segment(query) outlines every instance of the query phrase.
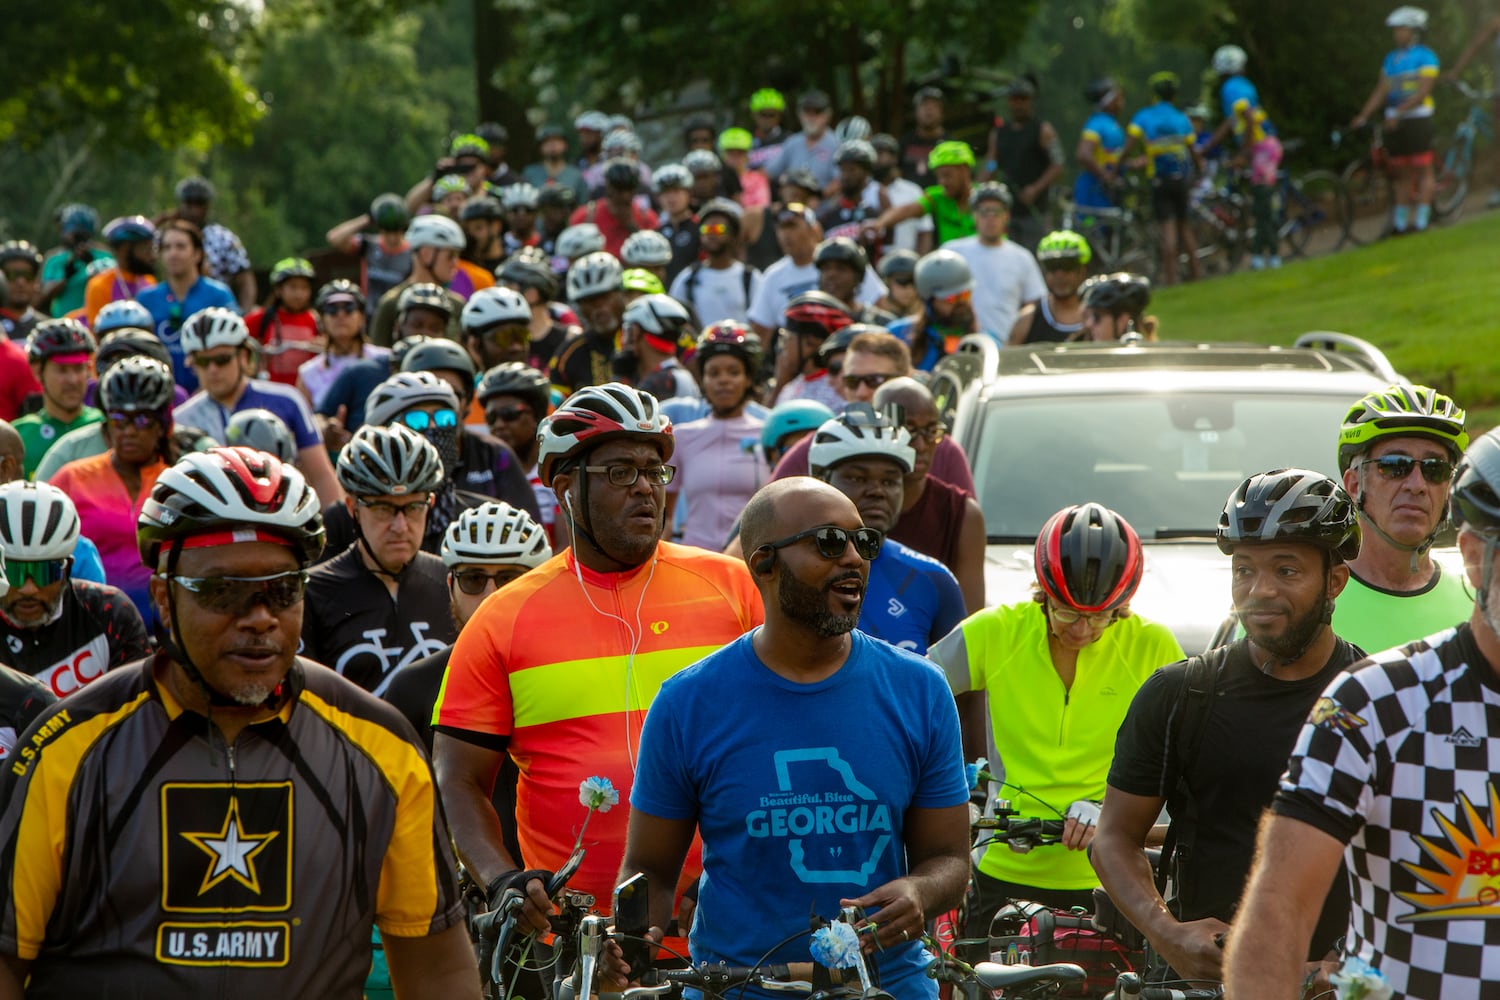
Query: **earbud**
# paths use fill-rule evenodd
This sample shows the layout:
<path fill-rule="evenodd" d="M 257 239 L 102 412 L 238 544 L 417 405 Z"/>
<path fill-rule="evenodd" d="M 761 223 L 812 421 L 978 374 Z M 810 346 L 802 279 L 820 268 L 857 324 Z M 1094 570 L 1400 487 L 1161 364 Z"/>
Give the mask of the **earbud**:
<path fill-rule="evenodd" d="M 572 497 L 571 490 L 565 490 L 563 498 L 565 503 L 571 508 L 573 502 Z"/>

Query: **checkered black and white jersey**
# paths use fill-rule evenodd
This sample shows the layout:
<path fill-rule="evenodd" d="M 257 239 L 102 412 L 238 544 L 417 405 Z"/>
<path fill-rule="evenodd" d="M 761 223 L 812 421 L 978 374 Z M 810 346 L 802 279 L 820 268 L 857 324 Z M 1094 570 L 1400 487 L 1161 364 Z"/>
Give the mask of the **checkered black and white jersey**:
<path fill-rule="evenodd" d="M 1374 656 L 1330 684 L 1302 730 L 1272 808 L 1279 814 L 1304 821 L 1347 843 L 1344 862 L 1351 882 L 1352 909 L 1345 953 L 1362 958 L 1386 976 L 1398 998 L 1458 999 L 1500 996 L 1500 798 L 1495 779 L 1500 753 L 1500 680 L 1478 649 L 1467 624 Z"/>

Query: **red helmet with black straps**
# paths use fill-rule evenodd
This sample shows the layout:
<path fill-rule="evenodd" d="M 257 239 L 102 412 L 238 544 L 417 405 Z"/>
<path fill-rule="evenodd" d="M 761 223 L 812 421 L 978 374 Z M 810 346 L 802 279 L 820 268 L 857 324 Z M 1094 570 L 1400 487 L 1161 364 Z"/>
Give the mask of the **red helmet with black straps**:
<path fill-rule="evenodd" d="M 822 291 L 814 290 L 797 295 L 789 303 L 784 312 L 785 328 L 797 335 L 823 338 L 851 324 L 854 320 L 847 308 L 834 297 Z"/>
<path fill-rule="evenodd" d="M 1049 518 L 1038 536 L 1035 551 L 1035 568 L 1038 582 L 1048 599 L 1068 608 L 1087 614 L 1112 610 L 1127 604 L 1140 584 L 1143 567 L 1142 547 L 1138 535 L 1122 516 L 1097 502 L 1066 507 Z"/>

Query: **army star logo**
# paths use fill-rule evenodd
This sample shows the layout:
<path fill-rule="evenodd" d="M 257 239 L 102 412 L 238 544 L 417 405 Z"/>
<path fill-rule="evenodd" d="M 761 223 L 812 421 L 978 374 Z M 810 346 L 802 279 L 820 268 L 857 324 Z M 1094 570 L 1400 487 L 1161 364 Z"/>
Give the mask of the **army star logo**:
<path fill-rule="evenodd" d="M 259 880 L 253 863 L 256 855 L 267 847 L 278 834 L 276 830 L 263 835 L 248 835 L 241 824 L 237 799 L 231 798 L 223 827 L 216 833 L 209 832 L 195 833 L 182 832 L 182 836 L 213 859 L 199 890 L 200 896 L 227 878 L 232 878 L 259 896 L 261 891 Z"/>

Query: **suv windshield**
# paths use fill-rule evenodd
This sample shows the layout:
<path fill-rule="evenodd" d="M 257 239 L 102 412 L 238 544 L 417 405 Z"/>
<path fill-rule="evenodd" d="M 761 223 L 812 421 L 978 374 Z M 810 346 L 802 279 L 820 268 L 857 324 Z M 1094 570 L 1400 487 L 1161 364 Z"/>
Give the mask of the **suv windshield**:
<path fill-rule="evenodd" d="M 1035 538 L 1047 518 L 1066 505 L 1096 500 L 1121 513 L 1147 542 L 1160 534 L 1212 536 L 1227 497 L 1248 476 L 1280 467 L 1304 467 L 1336 476 L 1336 443 L 1341 422 L 1351 402 L 1345 395 L 1182 393 L 1165 394 L 1061 395 L 1052 398 L 996 399 L 988 401 L 972 470 L 991 539 Z"/>

